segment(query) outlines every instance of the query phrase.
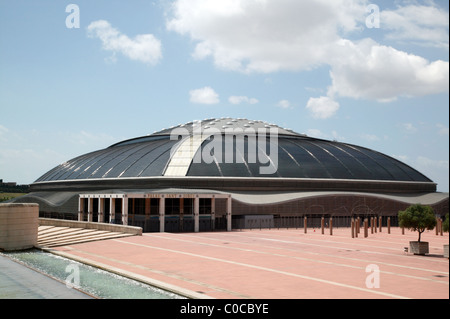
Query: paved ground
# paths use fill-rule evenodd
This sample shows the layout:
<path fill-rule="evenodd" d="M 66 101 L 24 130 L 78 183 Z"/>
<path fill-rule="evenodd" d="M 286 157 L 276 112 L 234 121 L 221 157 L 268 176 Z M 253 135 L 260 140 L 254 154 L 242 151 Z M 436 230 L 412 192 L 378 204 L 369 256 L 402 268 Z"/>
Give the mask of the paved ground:
<path fill-rule="evenodd" d="M 174 234 L 170 233 L 152 233 L 131 237 L 70 245 L 52 248 L 55 252 L 158 285 L 185 292 L 192 292 L 192 296 L 205 298 L 272 299 L 380 299 L 402 298 L 425 299 L 449 299 L 449 260 L 443 257 L 443 243 L 449 244 L 449 235 L 436 236 L 434 230 L 422 234 L 422 240 L 430 242 L 430 254 L 425 256 L 417 256 L 403 252 L 410 240 L 417 240 L 417 233 L 406 232 L 404 236 L 398 228 L 391 228 L 391 235 L 386 230 L 372 234 L 366 239 L 361 232 L 358 238 L 351 238 L 350 228 L 333 229 L 333 237 L 327 229 L 323 236 L 319 230 L 308 229 L 307 235 L 302 229 L 280 230 L 252 230 L 227 232 Z"/>
<path fill-rule="evenodd" d="M 87 299 L 91 299 L 91 297 L 81 292 L 74 289 L 68 289 L 65 284 L 55 280 L 45 275 L 35 271 L 12 260 L 7 257 L 0 255 L 0 299 Z"/>

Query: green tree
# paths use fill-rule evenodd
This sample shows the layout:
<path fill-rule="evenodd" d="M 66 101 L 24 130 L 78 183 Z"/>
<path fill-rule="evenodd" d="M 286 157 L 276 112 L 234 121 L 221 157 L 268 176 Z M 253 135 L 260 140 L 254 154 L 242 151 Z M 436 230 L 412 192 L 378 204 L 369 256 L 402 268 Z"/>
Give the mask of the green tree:
<path fill-rule="evenodd" d="M 418 242 L 422 241 L 421 240 L 421 234 L 426 230 L 432 230 L 436 225 L 436 218 L 433 209 L 429 206 L 425 206 L 420 204 L 412 205 L 403 211 L 399 211 L 398 215 L 399 223 L 400 227 L 404 227 L 411 230 L 419 232 Z"/>
<path fill-rule="evenodd" d="M 443 231 L 445 232 L 449 232 L 449 214 L 448 212 L 445 216 L 445 220 L 442 225 L 443 227 Z"/>

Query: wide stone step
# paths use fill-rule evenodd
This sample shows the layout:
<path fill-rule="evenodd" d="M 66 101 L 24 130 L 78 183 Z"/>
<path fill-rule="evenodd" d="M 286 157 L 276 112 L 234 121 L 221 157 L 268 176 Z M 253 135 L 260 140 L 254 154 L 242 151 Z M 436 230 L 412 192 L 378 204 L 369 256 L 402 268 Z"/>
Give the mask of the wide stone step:
<path fill-rule="evenodd" d="M 102 230 L 90 229 L 49 226 L 39 226 L 38 231 L 38 236 L 37 247 L 42 248 L 47 248 L 68 245 L 93 241 L 134 236 L 133 234 L 120 232 L 115 232 Z"/>

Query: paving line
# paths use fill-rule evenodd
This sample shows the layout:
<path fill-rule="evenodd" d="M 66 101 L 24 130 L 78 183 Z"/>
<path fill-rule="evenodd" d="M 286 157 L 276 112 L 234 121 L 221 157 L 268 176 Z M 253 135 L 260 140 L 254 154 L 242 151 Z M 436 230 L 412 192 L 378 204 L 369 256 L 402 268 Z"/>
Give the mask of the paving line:
<path fill-rule="evenodd" d="M 387 297 L 399 299 L 411 299 L 411 298 L 403 296 L 387 293 L 366 288 L 359 287 L 336 282 L 313 277 L 297 274 L 265 267 L 223 259 L 207 256 L 191 253 L 170 249 L 136 243 L 128 242 L 121 240 L 113 240 L 115 241 L 131 245 L 170 252 L 178 254 L 181 254 L 204 259 L 241 266 L 249 268 L 261 270 L 280 274 L 323 283 L 332 285 L 356 290 L 380 295 Z"/>
<path fill-rule="evenodd" d="M 307 251 L 303 251 L 287 248 L 272 246 L 262 245 L 258 245 L 264 248 L 269 248 L 279 250 L 285 250 L 299 253 L 303 253 L 320 256 L 324 256 L 343 259 L 350 260 L 354 261 L 367 262 L 371 264 L 380 264 L 388 266 L 403 268 L 414 270 L 443 274 L 448 276 L 450 272 L 446 272 L 437 270 L 415 267 L 395 264 L 378 261 L 370 261 L 362 259 L 342 256 L 313 252 Z M 254 245 L 254 243 L 245 243 L 234 241 L 227 240 L 227 242 L 238 244 L 250 245 Z M 206 237 L 201 237 L 206 239 L 218 241 L 223 241 L 223 239 L 210 238 Z M 184 236 L 198 238 L 198 237 L 190 235 L 181 235 Z M 220 245 L 219 247 L 228 248 L 233 248 L 231 247 L 225 247 Z M 297 258 L 303 258 L 301 257 L 296 257 L 287 255 L 290 257 Z M 438 281 L 431 279 L 432 281 L 441 282 L 443 281 Z M 431 280 L 427 278 L 422 277 L 420 278 Z M 329 245 L 324 247 L 330 247 Z M 402 273 L 398 275 L 403 275 Z"/>
<path fill-rule="evenodd" d="M 172 238 L 155 235 L 150 236 L 155 237 L 166 239 L 192 243 L 202 245 L 215 247 L 250 252 L 275 256 L 294 259 L 307 261 L 316 263 L 327 264 L 335 266 L 350 268 L 361 270 L 365 271 L 366 267 L 345 264 L 326 261 L 303 257 L 280 254 L 273 253 L 250 249 L 228 246 L 218 245 L 214 244 L 202 243 L 196 241 L 192 241 L 184 240 L 177 238 Z M 380 270 L 380 273 L 409 278 L 439 283 L 442 284 L 449 285 L 448 282 L 431 278 L 417 276 L 387 271 Z M 420 270 L 429 271 L 434 273 L 438 272 L 439 273 L 448 274 L 448 273 L 437 271 L 433 271 L 426 269 L 415 268 L 415 270 Z M 324 255 L 330 257 L 335 257 L 337 256 L 331 255 L 315 253 L 311 253 L 319 256 Z M 371 262 L 366 260 L 362 260 L 356 259 L 356 260 L 364 262 L 368 264 L 373 264 L 376 262 Z M 283 248 L 275 248 L 278 250 L 283 250 Z M 180 235 L 183 236 L 190 236 L 188 235 Z M 237 242 L 233 243 L 242 244 Z M 195 237 L 194 235 L 189 237 Z M 392 264 L 391 266 L 397 266 Z"/>
<path fill-rule="evenodd" d="M 449 275 L 449 273 L 448 272 L 430 269 L 423 268 L 419 268 L 407 266 L 402 266 L 393 264 L 389 264 L 389 265 L 394 266 L 403 267 L 411 269 L 426 271 L 431 272 L 437 272 L 442 274 Z M 365 250 L 357 250 L 351 249 L 355 251 L 372 254 L 376 254 L 394 256 L 404 258 L 411 258 L 411 256 L 401 255 L 389 254 L 385 254 L 377 252 L 373 252 Z M 321 247 L 333 248 L 335 247 L 329 246 L 310 244 L 305 244 L 308 245 L 318 246 Z M 277 239 L 261 238 L 262 240 L 273 241 L 280 241 Z M 348 248 L 343 248 L 339 247 L 339 249 L 347 249 L 348 251 Z M 291 242 L 294 243 L 296 242 Z M 442 261 L 445 262 L 447 261 Z"/>
<path fill-rule="evenodd" d="M 350 227 L 348 230 L 348 235 L 343 235 L 342 228 L 335 228 L 332 236 L 326 233 L 322 236 L 338 237 L 350 240 L 357 239 L 364 239 L 364 241 L 377 240 L 389 243 L 393 243 L 389 238 L 395 239 L 395 241 L 399 239 L 412 240 L 417 240 L 418 234 L 414 232 L 408 230 L 404 235 L 398 233 L 392 232 L 389 235 L 387 232 L 370 234 L 370 228 L 368 238 L 364 238 L 364 233 L 362 229 L 357 238 L 351 238 Z M 446 233 L 442 236 L 438 235 L 437 237 L 431 230 L 427 232 L 422 234 L 422 239 L 429 239 L 433 238 L 439 241 L 444 241 L 444 242 L 448 240 L 448 236 Z M 291 233 L 295 231 L 294 229 L 281 229 L 277 231 L 278 235 L 280 233 L 286 234 Z M 302 234 L 301 229 L 297 229 L 298 232 Z M 309 232 L 306 234 L 310 234 Z"/>
<path fill-rule="evenodd" d="M 391 244 L 398 243 L 398 241 L 390 241 L 379 238 L 369 237 L 365 238 L 363 236 L 359 239 L 363 239 L 365 243 L 366 242 L 373 242 Z M 401 235 L 392 234 L 388 235 L 394 237 L 398 239 L 400 238 L 405 239 L 405 243 L 409 245 L 409 241 L 413 241 L 417 240 L 417 235 L 413 234 L 414 236 L 410 235 L 412 234 L 406 235 Z M 351 239 L 348 237 L 337 234 L 333 234 L 335 235 L 331 236 L 336 238 Z M 447 241 L 445 237 L 441 237 L 436 239 L 443 242 L 441 244 L 448 243 L 448 239 L 447 237 Z M 439 244 L 434 242 L 432 247 L 431 242 L 430 244 L 430 248 L 442 248 Z M 395 248 L 384 247 L 377 246 L 380 248 L 384 248 L 392 250 L 398 250 Z M 432 239 L 426 239 L 424 240 L 424 236 L 422 233 L 422 240 L 424 241 L 429 241 Z M 281 232 L 285 234 L 286 234 L 290 231 L 286 231 L 280 230 L 279 233 Z M 369 246 L 362 243 L 358 244 L 355 245 L 367 246 Z M 308 239 L 314 240 L 316 239 L 309 238 Z M 432 235 L 430 234 L 425 234 L 430 236 Z M 330 242 L 335 242 L 333 241 L 327 241 Z M 356 239 L 358 238 L 353 238 Z"/>
<path fill-rule="evenodd" d="M 306 245 L 313 246 L 330 248 L 343 249 L 349 249 L 348 247 L 334 246 L 329 246 L 316 244 L 312 243 L 308 243 L 300 241 L 291 241 L 279 239 L 269 238 L 265 238 L 258 236 L 256 238 L 269 241 L 289 243 L 299 245 Z M 394 256 L 404 258 L 409 258 L 412 256 L 401 255 L 388 253 L 372 251 L 362 250 L 358 250 L 358 251 L 370 254 L 386 255 L 390 256 Z M 443 260 L 442 261 L 433 259 L 429 262 L 448 263 L 447 261 Z M 251 236 L 247 238 L 255 238 L 255 236 Z M 337 243 L 344 244 L 350 244 L 348 243 L 343 243 L 339 242 Z M 320 241 L 318 240 L 313 240 L 316 241 Z M 237 236 L 239 235 L 235 235 L 233 236 Z M 356 249 L 351 249 L 354 250 Z"/>
<path fill-rule="evenodd" d="M 376 248 L 385 249 L 389 250 L 398 251 L 398 248 L 394 248 L 383 246 L 378 246 L 368 245 L 361 243 L 352 243 L 352 245 L 366 247 Z M 347 242 L 342 242 L 330 240 L 321 240 L 310 238 L 301 238 L 304 239 L 314 241 L 326 242 L 330 243 L 343 244 L 350 244 Z M 364 238 L 364 241 L 368 241 L 371 239 Z M 335 236 L 338 237 L 344 238 L 346 237 L 339 236 Z M 376 253 L 378 252 L 374 252 L 372 253 Z M 276 234 L 273 235 L 277 236 Z M 294 243 L 296 242 L 291 242 Z M 388 253 L 383 253 L 386 254 Z"/>

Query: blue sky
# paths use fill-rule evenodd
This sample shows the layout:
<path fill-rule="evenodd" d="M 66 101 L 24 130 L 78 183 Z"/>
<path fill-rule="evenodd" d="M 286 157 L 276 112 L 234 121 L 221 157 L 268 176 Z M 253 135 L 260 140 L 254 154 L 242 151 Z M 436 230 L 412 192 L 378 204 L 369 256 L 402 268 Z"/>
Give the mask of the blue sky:
<path fill-rule="evenodd" d="M 182 123 L 214 117 L 233 117 L 267 121 L 312 136 L 365 146 L 402 160 L 438 183 L 438 191 L 449 191 L 449 34 L 449 1 L 273 0 L 235 0 L 213 1 L 202 0 L 108 1 L 12 1 L 0 0 L 0 179 L 28 184 L 33 182 L 51 168 L 76 156 L 108 146 L 122 140 L 145 135 Z M 74 11 L 70 4 L 75 4 L 78 11 Z"/>

